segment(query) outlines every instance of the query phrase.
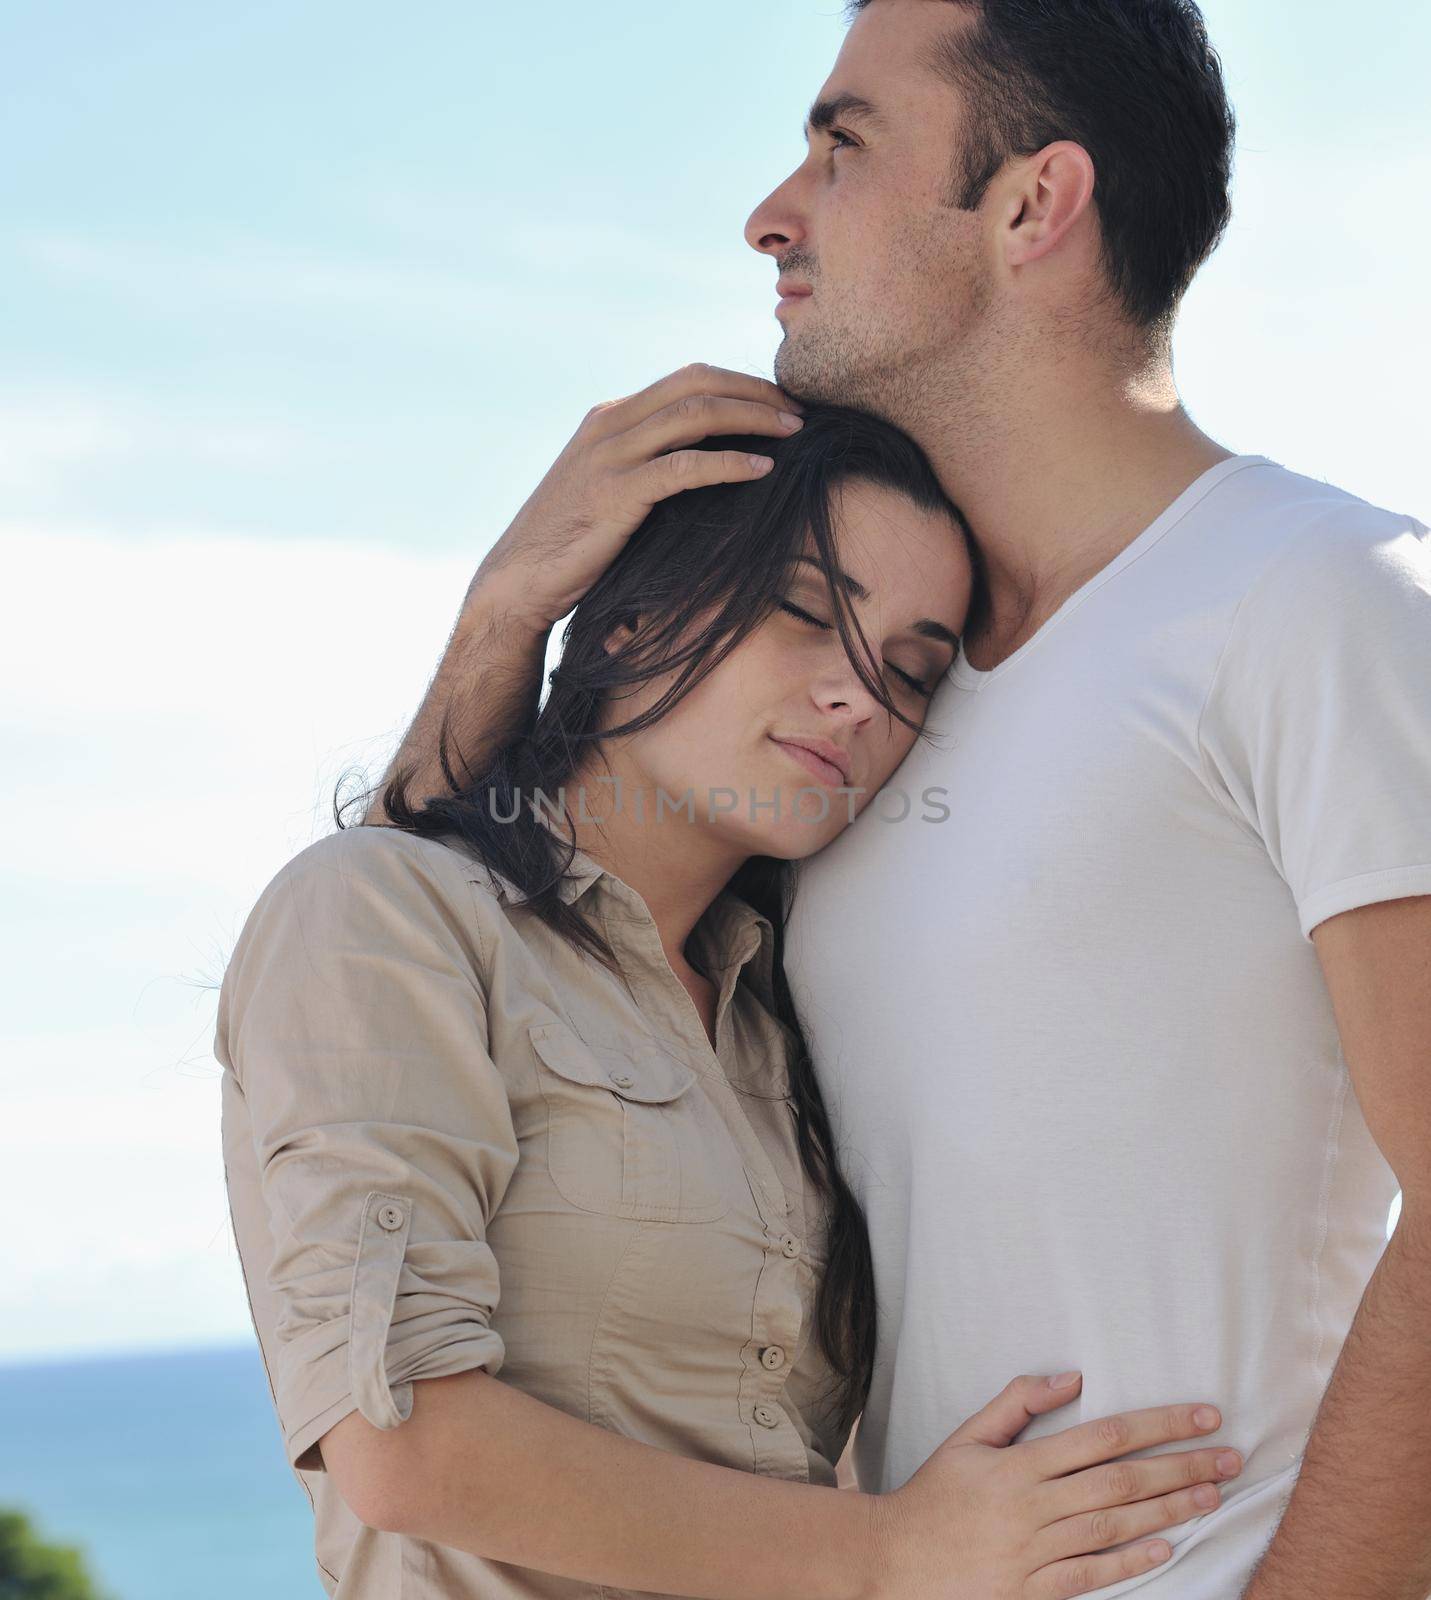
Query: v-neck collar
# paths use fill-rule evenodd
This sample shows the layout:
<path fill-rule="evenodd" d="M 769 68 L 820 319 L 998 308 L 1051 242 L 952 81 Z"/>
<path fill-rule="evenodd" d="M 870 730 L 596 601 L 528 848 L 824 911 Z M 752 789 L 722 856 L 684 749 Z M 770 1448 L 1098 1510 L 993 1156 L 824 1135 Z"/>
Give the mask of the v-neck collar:
<path fill-rule="evenodd" d="M 962 689 L 977 692 L 1002 675 L 1035 650 L 1070 615 L 1095 592 L 1146 553 L 1190 513 L 1210 492 L 1235 474 L 1252 466 L 1275 464 L 1263 455 L 1235 455 L 1211 466 L 1183 490 L 1142 532 L 1063 601 L 1057 610 L 1014 652 L 990 669 L 977 669 L 968 662 L 962 641 L 949 673 L 950 680 Z"/>

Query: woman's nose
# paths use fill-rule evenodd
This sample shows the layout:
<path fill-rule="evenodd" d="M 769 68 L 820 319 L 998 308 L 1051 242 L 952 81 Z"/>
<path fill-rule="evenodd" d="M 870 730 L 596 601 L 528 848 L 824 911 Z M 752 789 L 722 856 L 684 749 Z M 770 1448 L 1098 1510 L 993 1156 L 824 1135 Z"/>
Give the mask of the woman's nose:
<path fill-rule="evenodd" d="M 869 691 L 850 670 L 833 679 L 828 678 L 814 686 L 813 698 L 823 711 L 853 725 L 858 725 L 872 715 L 876 701 Z"/>

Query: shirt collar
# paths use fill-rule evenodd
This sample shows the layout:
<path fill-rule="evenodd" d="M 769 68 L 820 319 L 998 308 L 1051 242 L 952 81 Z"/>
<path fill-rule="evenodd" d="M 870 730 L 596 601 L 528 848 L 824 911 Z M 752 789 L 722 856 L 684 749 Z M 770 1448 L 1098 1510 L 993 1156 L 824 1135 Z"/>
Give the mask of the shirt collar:
<path fill-rule="evenodd" d="M 718 980 L 731 966 L 742 967 L 753 961 L 750 975 L 766 1004 L 773 1005 L 772 980 L 774 949 L 774 933 L 771 921 L 732 890 L 724 888 L 698 920 L 694 930 L 696 943 L 705 959 L 707 974 Z"/>
<path fill-rule="evenodd" d="M 564 903 L 570 905 L 584 894 L 598 879 L 610 875 L 593 857 L 558 834 L 554 829 L 547 828 L 568 850 L 575 848 L 571 861 L 557 887 L 558 898 Z M 527 904 L 531 896 L 510 879 L 484 863 L 484 869 L 492 880 L 496 893 L 507 905 L 520 906 Z"/>
<path fill-rule="evenodd" d="M 729 888 L 723 889 L 697 920 L 693 929 L 694 943 L 704 959 L 708 975 L 718 978 L 732 965 L 741 967 L 755 957 L 751 975 L 766 1005 L 772 1005 L 774 933 L 770 920 Z M 629 891 L 629 886 L 538 815 L 538 819 L 573 855 L 557 890 L 560 900 L 569 906 L 582 897 L 596 882 L 605 879 L 608 892 Z M 499 897 L 509 906 L 524 906 L 531 897 L 510 879 L 483 864 Z"/>

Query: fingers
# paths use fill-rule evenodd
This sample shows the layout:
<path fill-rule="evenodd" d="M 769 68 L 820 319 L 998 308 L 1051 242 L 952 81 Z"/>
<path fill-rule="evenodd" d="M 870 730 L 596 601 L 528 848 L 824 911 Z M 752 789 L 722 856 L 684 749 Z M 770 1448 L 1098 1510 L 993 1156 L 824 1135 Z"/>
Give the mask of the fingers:
<path fill-rule="evenodd" d="M 665 405 L 641 423 L 608 441 L 606 449 L 618 452 L 623 464 L 646 460 L 659 453 L 712 436 L 740 434 L 767 434 L 782 438 L 795 432 L 803 425 L 800 417 L 784 407 L 702 391 L 682 396 Z"/>
<path fill-rule="evenodd" d="M 1208 1514 L 1221 1504 L 1221 1491 L 1215 1484 L 1205 1483 L 1135 1504 L 1106 1508 L 1064 1519 L 1046 1527 L 1034 1541 L 1035 1558 L 1045 1562 L 1089 1554 Z"/>
<path fill-rule="evenodd" d="M 666 376 L 631 398 L 641 400 L 644 396 L 650 401 L 646 409 L 648 415 L 683 394 L 705 392 L 761 403 L 781 409 L 799 411 L 801 407 L 772 382 L 758 377 L 696 361 Z"/>
<path fill-rule="evenodd" d="M 745 402 L 765 408 L 774 413 L 784 411 L 799 414 L 804 408 L 768 380 L 703 363 L 691 363 L 627 397 L 593 408 L 585 423 L 594 437 L 609 438 L 638 426 L 666 407 L 687 397 L 702 394 Z"/>
<path fill-rule="evenodd" d="M 774 465 L 770 457 L 735 451 L 683 450 L 663 455 L 627 474 L 633 491 L 646 506 L 685 490 L 720 483 L 748 481 L 765 475 Z"/>
<path fill-rule="evenodd" d="M 1178 1489 L 1220 1482 L 1237 1476 L 1243 1468 L 1240 1453 L 1225 1446 L 1181 1452 L 1093 1467 L 1041 1485 L 1034 1499 L 1047 1512 L 1048 1522 L 1080 1513 L 1154 1498 Z"/>
<path fill-rule="evenodd" d="M 1221 1425 L 1221 1417 L 1216 1408 L 1204 1403 L 1151 1408 L 1109 1415 L 1021 1445 L 1019 1448 L 1043 1478 L 1057 1477 L 1148 1446 L 1205 1435 Z"/>
<path fill-rule="evenodd" d="M 1171 1555 L 1171 1547 L 1166 1540 L 1156 1540 L 1151 1543 L 1101 1555 L 1085 1555 L 1047 1565 L 1034 1572 L 1027 1581 L 1024 1591 L 1029 1600 L 1065 1600 L 1147 1572 L 1165 1563 Z"/>
<path fill-rule="evenodd" d="M 1056 1389 L 1047 1376 L 1026 1374 L 1015 1377 L 995 1399 L 965 1421 L 951 1437 L 997 1447 L 1008 1446 L 1033 1417 L 1068 1403 L 1080 1393 L 1080 1375 L 1075 1374 L 1073 1383 Z"/>

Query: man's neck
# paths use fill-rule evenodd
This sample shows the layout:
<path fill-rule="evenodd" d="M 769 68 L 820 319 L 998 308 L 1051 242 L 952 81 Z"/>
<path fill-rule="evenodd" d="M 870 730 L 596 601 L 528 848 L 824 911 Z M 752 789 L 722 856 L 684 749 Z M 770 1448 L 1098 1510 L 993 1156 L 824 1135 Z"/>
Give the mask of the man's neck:
<path fill-rule="evenodd" d="M 1075 358 L 1060 364 L 1041 363 L 1031 372 L 1002 371 L 984 393 L 961 403 L 953 386 L 944 394 L 952 403 L 935 419 L 925 419 L 915 433 L 976 536 L 983 572 L 964 637 L 970 665 L 987 671 L 1027 641 L 1069 596 L 1109 563 L 1205 471 L 1233 454 L 1198 429 L 1178 402 L 1169 367 L 1159 363 L 1136 375 L 1115 376 Z"/>

